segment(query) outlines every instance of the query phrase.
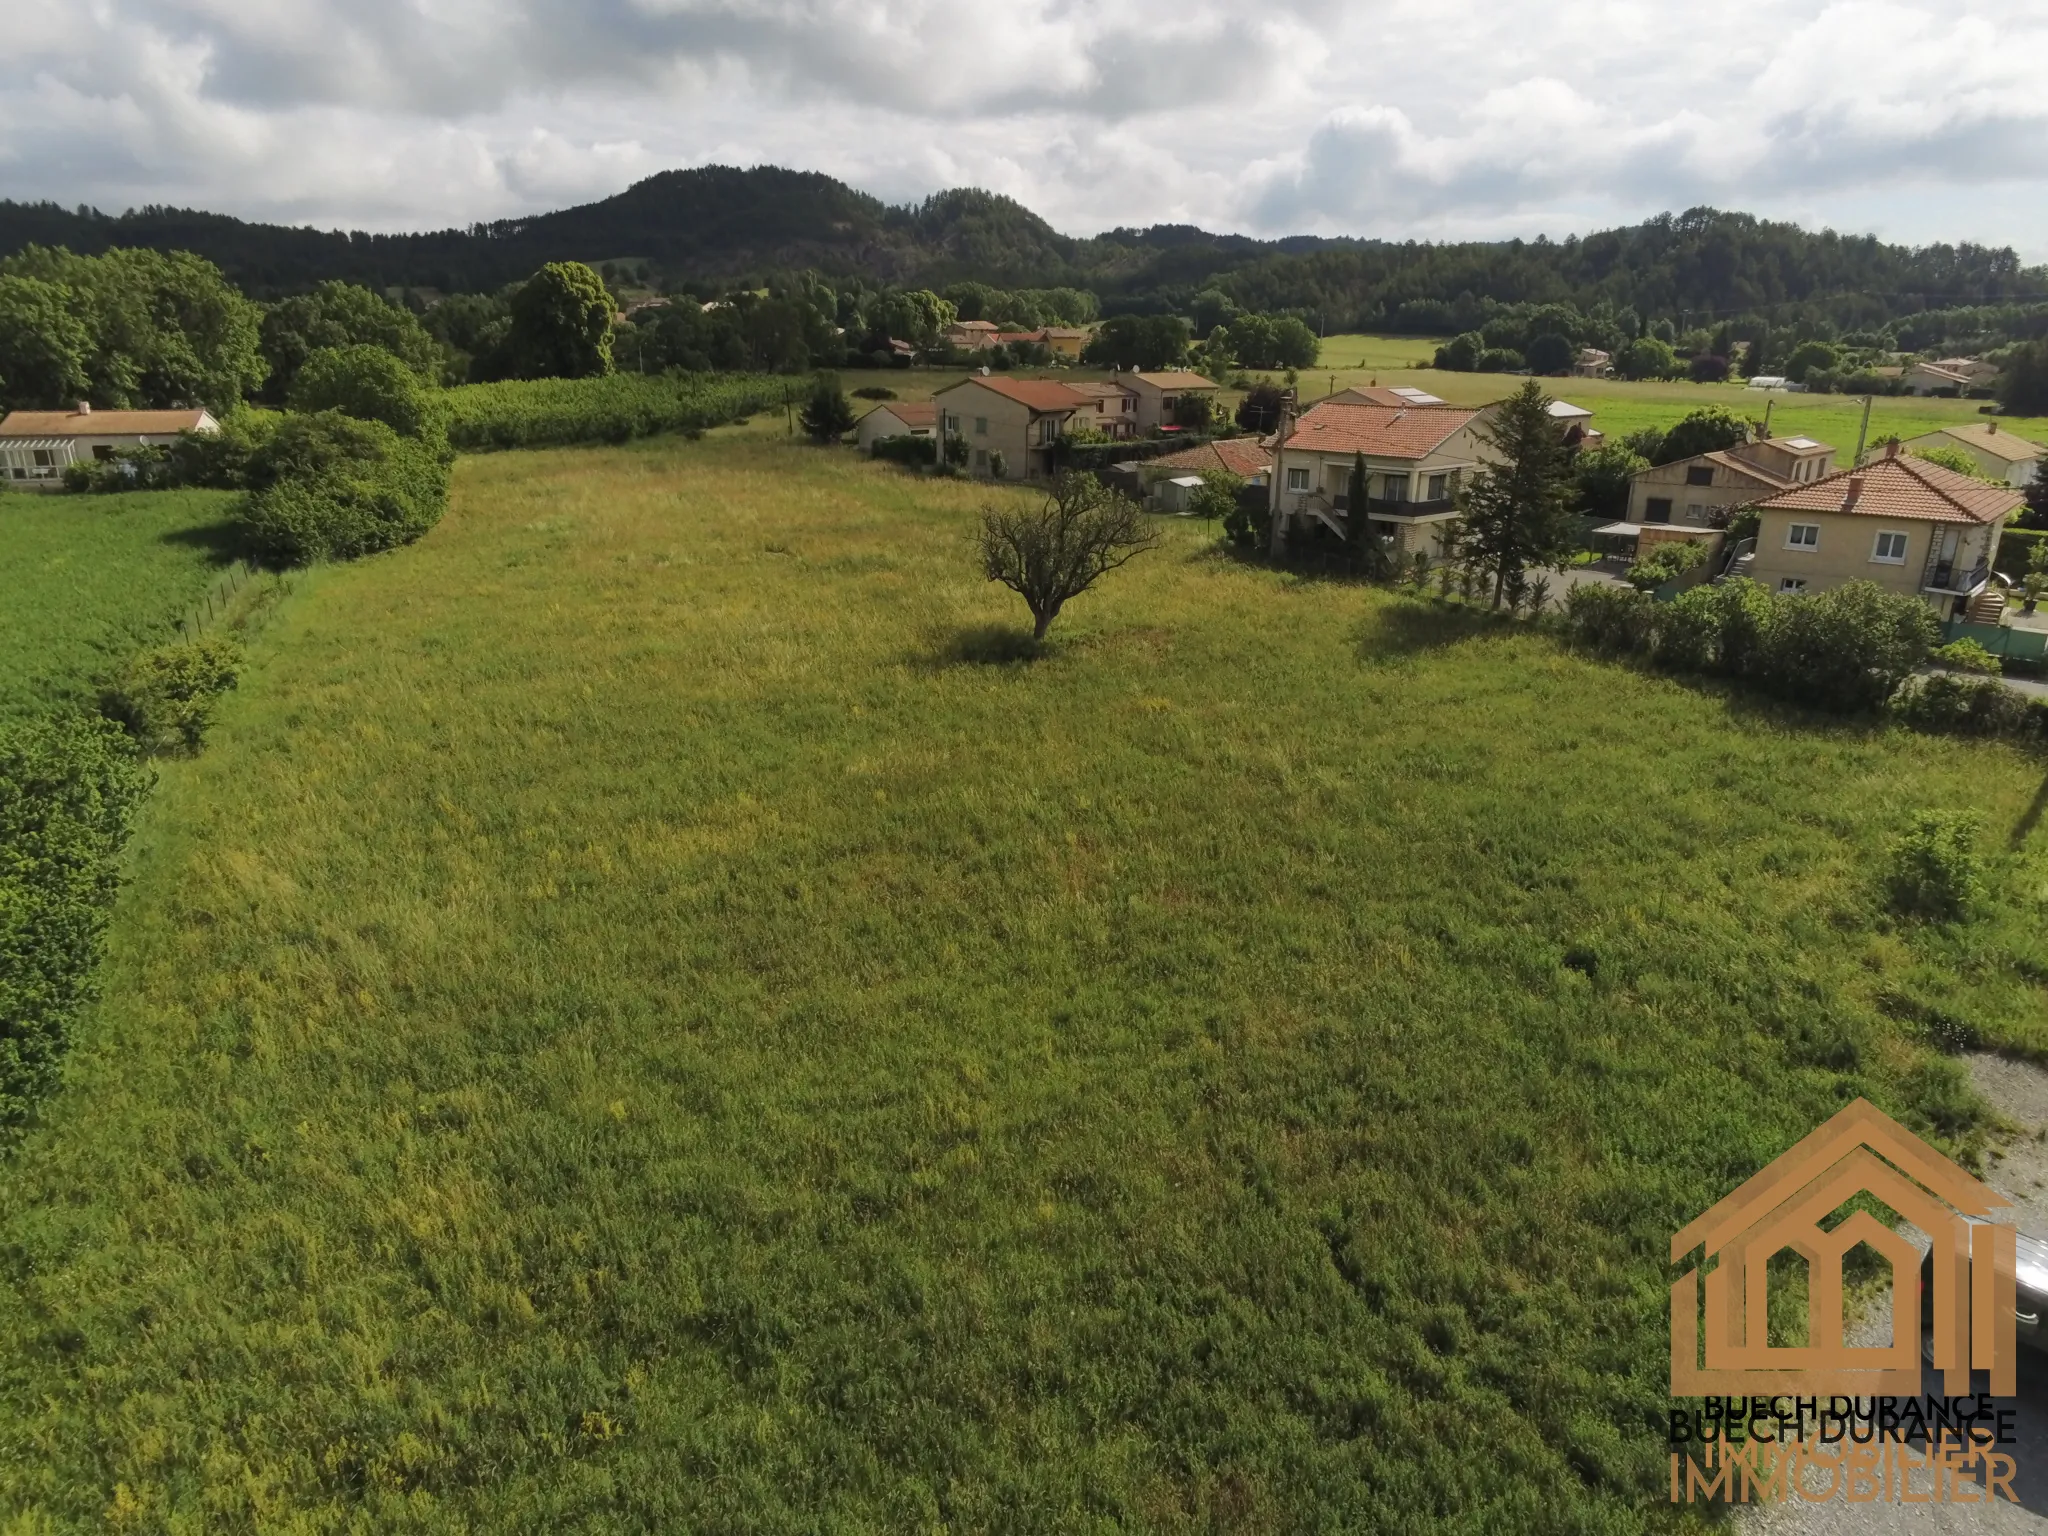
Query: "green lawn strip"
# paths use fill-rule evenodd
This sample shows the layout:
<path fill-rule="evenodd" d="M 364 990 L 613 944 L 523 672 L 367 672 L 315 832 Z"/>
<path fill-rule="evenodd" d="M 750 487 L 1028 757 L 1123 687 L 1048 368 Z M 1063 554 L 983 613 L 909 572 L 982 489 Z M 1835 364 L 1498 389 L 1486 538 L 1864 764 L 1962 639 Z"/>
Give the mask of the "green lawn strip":
<path fill-rule="evenodd" d="M 1882 994 L 1953 987 L 1986 1039 L 2040 1049 L 2044 835 L 2004 850 L 2040 787 L 2040 766 L 2001 748 L 1825 723 L 1588 660 L 1391 595 L 1238 565 L 1189 527 L 1073 605 L 1039 665 L 963 662 L 1022 610 L 973 573 L 972 509 L 988 492 L 787 444 L 761 426 L 684 443 L 463 460 L 449 517 L 416 547 L 312 575 L 263 633 L 201 759 L 171 762 L 141 824 L 100 1008 L 40 1129 L 4 1176 L 8 1290 L 0 1332 L 0 1507 L 57 1521 L 380 1530 L 1077 1528 L 1638 1529 L 1659 1519 L 1668 1234 L 1856 1092 L 1967 1144 L 1952 1068 Z M 1933 804 L 1985 813 L 2007 907 L 1961 938 L 1894 927 L 1875 908 L 1884 847 L 1908 811 Z"/>
<path fill-rule="evenodd" d="M 231 495 L 197 491 L 85 497 L 19 494 L 0 495 L 0 584 L 7 594 L 0 606 L 0 719 L 42 712 L 51 706 L 89 701 L 93 680 L 144 646 L 174 637 L 176 622 L 192 608 L 232 560 Z"/>

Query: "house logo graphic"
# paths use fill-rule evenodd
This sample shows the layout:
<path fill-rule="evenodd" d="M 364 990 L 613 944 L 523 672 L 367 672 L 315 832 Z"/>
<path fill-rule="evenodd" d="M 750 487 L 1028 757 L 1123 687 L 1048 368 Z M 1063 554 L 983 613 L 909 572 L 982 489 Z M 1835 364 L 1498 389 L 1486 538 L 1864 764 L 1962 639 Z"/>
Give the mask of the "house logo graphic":
<path fill-rule="evenodd" d="M 1989 1371 L 1994 1395 L 2015 1393 L 2016 1230 L 1988 1219 L 2010 1203 L 1861 1098 L 1815 1130 L 1674 1236 L 1670 1253 L 1674 1264 L 1703 1249 L 1700 1264 L 1680 1277 L 1671 1289 L 1671 1389 L 1674 1397 L 1809 1395 L 1912 1398 L 1921 1392 L 1921 1255 L 1911 1243 L 1864 1210 L 1827 1229 L 1821 1224 L 1858 1193 L 1871 1195 L 1932 1238 L 1933 1361 L 1951 1397 L 1969 1396 L 1971 1368 Z M 1843 1260 L 1861 1242 L 1890 1264 L 1894 1327 L 1890 1345 L 1851 1348 L 1844 1343 Z M 1787 1248 L 1805 1258 L 1809 1273 L 1808 1344 L 1776 1347 L 1768 1342 L 1768 1262 Z M 1700 1273 L 1705 1272 L 1705 1350 L 1700 1354 Z"/>

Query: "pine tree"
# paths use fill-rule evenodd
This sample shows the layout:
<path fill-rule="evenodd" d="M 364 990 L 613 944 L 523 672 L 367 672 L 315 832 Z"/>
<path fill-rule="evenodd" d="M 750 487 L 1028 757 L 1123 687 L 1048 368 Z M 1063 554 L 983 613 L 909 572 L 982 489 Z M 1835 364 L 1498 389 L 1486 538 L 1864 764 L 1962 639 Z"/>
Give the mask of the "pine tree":
<path fill-rule="evenodd" d="M 1500 405 L 1481 437 L 1494 451 L 1495 461 L 1474 475 L 1464 498 L 1460 548 L 1477 574 L 1491 583 L 1495 609 L 1511 594 L 1519 598 L 1528 568 L 1556 565 L 1570 554 L 1576 541 L 1572 509 L 1574 494 L 1570 457 L 1558 428 L 1548 413 L 1552 401 L 1532 379 Z"/>

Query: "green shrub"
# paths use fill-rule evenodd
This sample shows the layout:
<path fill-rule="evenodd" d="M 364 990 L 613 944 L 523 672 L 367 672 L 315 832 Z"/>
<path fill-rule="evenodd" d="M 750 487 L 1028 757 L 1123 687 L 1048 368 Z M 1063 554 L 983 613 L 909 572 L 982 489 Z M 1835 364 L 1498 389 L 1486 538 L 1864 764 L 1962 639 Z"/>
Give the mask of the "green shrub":
<path fill-rule="evenodd" d="M 107 916 L 117 883 L 116 861 L 148 779 L 117 727 L 99 720 L 65 719 L 0 728 L 0 1126 L 15 1130 L 54 1085 L 73 1016 L 91 994 Z"/>
<path fill-rule="evenodd" d="M 1628 570 L 1625 579 L 1640 591 L 1649 592 L 1678 579 L 1699 565 L 1706 557 L 1707 551 L 1703 544 L 1690 540 L 1659 543 L 1648 556 L 1637 560 Z"/>
<path fill-rule="evenodd" d="M 1909 727 L 1929 733 L 2003 739 L 2023 743 L 2048 742 L 2048 703 L 2028 699 L 1996 679 L 1936 674 L 1919 679 L 1900 693 L 1892 705 L 1894 716 Z"/>
<path fill-rule="evenodd" d="M 1962 449 L 1943 445 L 1911 450 L 1910 456 L 1945 468 L 1973 479 L 1983 480 L 1987 478 L 1978 462 Z"/>
<path fill-rule="evenodd" d="M 359 420 L 380 421 L 403 436 L 420 436 L 436 422 L 435 402 L 416 372 L 383 347 L 360 344 L 346 347 L 316 349 L 304 360 L 291 387 L 289 401 L 292 411 L 309 414 L 335 409 Z"/>
<path fill-rule="evenodd" d="M 357 420 L 334 410 L 316 414 L 288 416 L 252 456 L 245 475 L 251 491 L 242 513 L 245 532 L 253 550 L 263 558 L 289 564 L 360 556 L 411 542 L 436 524 L 445 508 L 447 480 L 446 456 L 424 441 L 401 437 L 382 422 Z"/>
<path fill-rule="evenodd" d="M 197 751 L 219 696 L 235 686 L 243 659 L 242 646 L 230 636 L 216 636 L 162 645 L 135 656 L 101 695 L 102 712 L 125 728 L 145 752 Z"/>
<path fill-rule="evenodd" d="M 2001 675 L 2002 664 L 1999 658 L 1975 639 L 1963 638 L 1938 647 L 1931 653 L 1930 660 L 1953 670 L 1993 676 Z"/>
<path fill-rule="evenodd" d="M 1871 581 L 1855 581 L 1811 596 L 1778 598 L 1777 619 L 1768 632 L 1759 672 L 1767 687 L 1786 699 L 1842 713 L 1881 707 L 1915 669 L 1925 662 L 1939 636 L 1939 626 L 1928 606 L 1912 598 L 1891 593 Z"/>
<path fill-rule="evenodd" d="M 938 456 L 938 443 L 935 437 L 920 437 L 908 434 L 899 434 L 875 439 L 871 446 L 871 457 L 911 466 L 926 466 L 936 464 Z"/>
<path fill-rule="evenodd" d="M 1612 654 L 1647 650 L 1656 622 L 1656 604 L 1648 595 L 1630 588 L 1588 583 L 1574 586 L 1563 601 L 1563 614 L 1566 631 L 1575 641 Z"/>
<path fill-rule="evenodd" d="M 1945 921 L 1966 916 L 1984 887 L 1981 862 L 1974 846 L 1982 821 L 1971 812 L 1923 811 L 1915 814 L 1906 830 L 1891 845 L 1888 853 L 1887 896 L 1893 908 L 1906 915 Z"/>
<path fill-rule="evenodd" d="M 97 458 L 65 466 L 62 483 L 67 492 L 82 494 L 112 494 L 130 491 L 168 489 L 176 484 L 170 449 L 163 445 L 150 445 L 131 449 L 116 450 L 104 459 Z"/>
<path fill-rule="evenodd" d="M 1761 671 L 1782 602 L 1753 581 L 1740 579 L 1690 589 L 1659 611 L 1656 644 L 1660 661 L 1674 669 L 1714 673 L 1739 678 L 1755 678 Z"/>

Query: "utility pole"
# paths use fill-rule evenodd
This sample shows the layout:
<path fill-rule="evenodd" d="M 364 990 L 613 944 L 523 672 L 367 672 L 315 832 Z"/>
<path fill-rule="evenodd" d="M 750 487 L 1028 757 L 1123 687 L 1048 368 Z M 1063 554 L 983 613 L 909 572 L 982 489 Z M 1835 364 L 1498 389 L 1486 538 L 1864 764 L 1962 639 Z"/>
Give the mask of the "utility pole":
<path fill-rule="evenodd" d="M 1852 467 L 1860 466 L 1867 441 L 1867 436 L 1873 397 L 1867 394 L 1864 400 L 1864 406 L 1855 454 L 1852 460 Z"/>

